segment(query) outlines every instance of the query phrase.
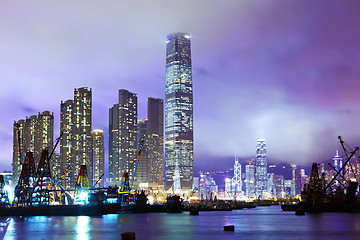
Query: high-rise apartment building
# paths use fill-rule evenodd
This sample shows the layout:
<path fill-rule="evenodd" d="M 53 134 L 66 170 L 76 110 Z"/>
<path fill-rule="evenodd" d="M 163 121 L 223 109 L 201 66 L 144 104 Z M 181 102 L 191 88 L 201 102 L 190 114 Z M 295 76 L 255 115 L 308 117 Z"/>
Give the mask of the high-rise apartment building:
<path fill-rule="evenodd" d="M 191 189 L 193 182 L 193 168 L 194 164 L 193 157 L 193 104 L 192 81 L 191 53 L 190 42 L 190 35 L 186 33 L 174 33 L 167 36 L 166 51 L 166 78 L 165 101 L 165 189 L 172 188 L 175 169 L 178 167 L 180 171 L 181 187 L 185 189 Z"/>
<path fill-rule="evenodd" d="M 267 189 L 267 164 L 266 151 L 266 147 L 265 140 L 263 139 L 258 139 L 257 142 L 256 154 L 255 169 L 256 167 L 255 174 L 255 182 L 256 194 L 258 198 L 265 198 L 267 194 L 266 195 Z"/>
<path fill-rule="evenodd" d="M 43 149 L 47 149 L 50 155 L 51 153 L 53 148 L 54 130 L 54 118 L 53 114 L 48 111 L 44 111 L 44 112 L 38 114 L 36 127 L 35 138 L 35 149 L 34 156 L 37 164 L 39 162 L 41 154 Z M 54 165 L 54 162 L 55 156 L 53 155 L 51 160 L 51 164 Z M 53 172 L 53 174 L 57 174 L 55 173 Z"/>
<path fill-rule="evenodd" d="M 21 169 L 21 164 L 22 166 L 25 157 L 24 146 L 24 138 L 25 120 L 21 119 L 22 120 L 16 121 L 14 122 L 13 133 L 13 151 L 12 172 L 12 182 L 16 185 L 19 178 L 19 177 Z"/>
<path fill-rule="evenodd" d="M 92 132 L 92 171 L 92 175 L 89 176 L 89 178 L 92 178 L 93 186 L 94 187 L 104 187 L 104 183 L 105 163 L 105 159 L 104 155 L 105 151 L 104 144 L 104 138 L 103 131 L 97 129 Z"/>
<path fill-rule="evenodd" d="M 43 149 L 47 149 L 51 153 L 53 147 L 54 127 L 54 118 L 53 114 L 48 111 L 44 111 L 36 116 L 26 117 L 26 120 L 20 120 L 14 123 L 14 127 L 13 158 L 13 179 L 16 185 L 20 173 L 21 165 L 22 164 L 26 154 L 26 152 L 32 152 L 34 157 L 35 163 L 37 165 L 40 159 L 41 153 Z M 22 161 L 20 164 L 19 143 L 20 142 L 21 149 L 21 157 Z M 53 162 L 54 156 L 52 158 L 52 165 L 53 167 L 56 163 Z M 20 136 L 17 134 L 20 133 Z"/>
<path fill-rule="evenodd" d="M 73 142 L 72 146 L 73 152 L 73 167 L 75 167 L 75 175 L 77 179 L 77 177 L 80 170 L 80 165 L 86 165 L 88 172 L 88 176 L 92 176 L 93 169 L 92 168 L 92 139 L 91 135 L 92 127 L 92 90 L 85 87 L 86 88 L 79 88 L 74 90 L 74 99 L 72 120 L 73 124 L 72 126 Z M 91 180 L 89 180 L 91 186 L 93 184 Z"/>
<path fill-rule="evenodd" d="M 81 164 L 87 166 L 89 176 L 92 176 L 92 139 L 91 135 L 92 121 L 92 90 L 85 87 L 82 88 L 74 89 L 74 100 L 68 100 L 61 103 L 60 131 L 64 133 L 60 142 L 60 154 L 61 174 L 66 173 L 62 182 L 67 188 L 74 188 Z M 89 184 L 92 184 L 91 179 Z"/>
<path fill-rule="evenodd" d="M 148 154 L 148 181 L 155 184 L 160 185 L 164 185 L 164 122 L 163 118 L 164 114 L 164 103 L 163 99 L 153 98 L 148 98 L 148 119 L 147 124 L 148 146 L 147 152 Z"/>
<path fill-rule="evenodd" d="M 24 140 L 24 149 L 23 149 L 26 155 L 26 152 L 32 152 L 34 157 L 35 163 L 36 164 L 39 159 L 38 158 L 39 153 L 35 153 L 35 140 L 37 120 L 37 116 L 35 115 L 33 115 L 29 117 L 26 117 L 25 123 Z"/>
<path fill-rule="evenodd" d="M 136 94 L 123 89 L 119 90 L 119 103 L 114 105 L 113 107 L 109 109 L 109 184 L 113 185 L 115 184 L 120 185 L 122 180 L 123 173 L 128 171 L 130 179 L 131 179 L 134 169 L 137 153 L 137 98 Z"/>
<path fill-rule="evenodd" d="M 60 130 L 63 134 L 60 140 L 60 171 L 61 175 L 65 174 L 60 183 L 63 186 L 67 188 L 71 188 L 71 186 L 74 182 L 74 178 L 75 170 L 73 164 L 73 157 L 72 144 L 73 136 L 72 129 L 73 124 L 72 120 L 73 110 L 73 104 L 74 104 L 73 100 L 68 100 L 64 102 L 61 102 L 60 113 Z"/>

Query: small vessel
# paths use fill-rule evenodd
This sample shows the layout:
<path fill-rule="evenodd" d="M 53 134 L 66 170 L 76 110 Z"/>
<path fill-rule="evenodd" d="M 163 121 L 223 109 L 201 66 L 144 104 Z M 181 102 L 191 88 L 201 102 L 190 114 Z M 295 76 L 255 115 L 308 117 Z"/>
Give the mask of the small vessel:
<path fill-rule="evenodd" d="M 170 213 L 181 213 L 183 211 L 184 207 L 183 202 L 180 196 L 176 195 L 172 195 L 172 196 L 167 197 L 166 208 L 167 212 Z"/>

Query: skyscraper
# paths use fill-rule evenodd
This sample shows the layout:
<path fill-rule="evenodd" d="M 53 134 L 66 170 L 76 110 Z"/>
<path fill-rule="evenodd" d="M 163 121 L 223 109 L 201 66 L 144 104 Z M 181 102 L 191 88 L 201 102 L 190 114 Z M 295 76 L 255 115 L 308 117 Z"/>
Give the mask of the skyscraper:
<path fill-rule="evenodd" d="M 54 119 L 53 114 L 48 111 L 45 111 L 37 114 L 39 116 L 33 115 L 30 117 L 26 117 L 26 120 L 20 120 L 14 123 L 13 163 L 13 179 L 15 184 L 20 174 L 20 166 L 23 162 L 26 154 L 26 152 L 32 152 L 34 157 L 35 163 L 37 165 L 40 159 L 41 153 L 43 149 L 47 149 L 50 154 L 53 147 Z M 19 142 L 21 147 L 21 157 L 22 161 L 20 165 Z M 53 155 L 52 160 L 56 158 Z M 18 133 L 20 133 L 20 139 L 18 134 Z M 54 165 L 54 162 L 51 164 Z"/>
<path fill-rule="evenodd" d="M 238 160 L 239 159 L 235 158 L 234 171 L 234 177 L 232 178 L 233 190 L 234 192 L 238 194 L 239 193 L 242 191 L 242 187 L 241 172 L 241 165 Z"/>
<path fill-rule="evenodd" d="M 333 158 L 333 165 L 336 170 L 337 171 L 339 171 L 342 167 L 343 165 L 342 158 L 339 156 L 338 151 L 337 149 L 336 154 Z"/>
<path fill-rule="evenodd" d="M 175 169 L 178 165 L 181 182 L 181 187 L 185 189 L 191 189 L 193 180 L 193 168 L 194 164 L 193 157 L 193 104 L 192 81 L 191 53 L 190 42 L 190 35 L 186 33 L 174 33 L 167 36 L 166 53 L 166 78 L 165 101 L 165 190 L 172 187 Z"/>
<path fill-rule="evenodd" d="M 47 149 L 50 155 L 53 148 L 54 130 L 54 118 L 53 114 L 48 111 L 45 111 L 41 113 L 38 113 L 37 121 L 35 131 L 36 129 L 35 136 L 35 149 L 34 156 L 37 164 L 39 162 L 41 154 L 43 149 Z M 51 161 L 52 165 L 54 165 L 55 154 L 54 156 L 53 154 Z M 54 172 L 53 172 L 53 174 L 58 174 Z"/>
<path fill-rule="evenodd" d="M 68 100 L 64 102 L 61 102 L 60 113 L 60 130 L 63 134 L 60 140 L 60 175 L 65 174 L 60 183 L 63 187 L 70 188 L 71 183 L 74 184 L 74 178 L 75 170 L 72 162 L 73 160 L 72 142 L 73 138 L 72 128 L 73 124 L 72 120 L 73 110 L 73 100 Z M 71 187 L 74 188 L 74 186 Z"/>
<path fill-rule="evenodd" d="M 94 188 L 95 187 L 100 187 L 104 187 L 104 178 L 103 173 L 104 175 L 105 171 L 104 144 L 104 138 L 103 131 L 97 129 L 92 132 L 92 163 L 93 175 L 89 176 L 92 180 Z M 98 184 L 95 186 L 95 182 L 96 183 Z"/>
<path fill-rule="evenodd" d="M 245 168 L 245 172 L 246 190 L 246 196 L 249 198 L 255 197 L 255 166 L 253 165 L 246 165 Z"/>
<path fill-rule="evenodd" d="M 74 89 L 74 99 L 72 121 L 73 122 L 72 129 L 73 139 L 72 143 L 73 155 L 73 167 L 76 168 L 75 175 L 76 179 L 80 170 L 80 165 L 87 165 L 88 175 L 92 176 L 92 149 L 92 140 L 91 136 L 92 126 L 92 90 L 85 87 L 83 88 Z M 92 181 L 90 179 L 90 185 L 92 185 Z"/>
<path fill-rule="evenodd" d="M 257 142 L 256 154 L 255 169 L 256 167 L 255 174 L 255 179 L 256 193 L 257 197 L 264 198 L 266 197 L 267 187 L 267 166 L 266 151 L 266 147 L 265 140 L 263 139 L 258 139 Z"/>
<path fill-rule="evenodd" d="M 18 121 L 14 121 L 13 134 L 13 152 L 12 173 L 12 180 L 14 184 L 17 184 L 19 177 L 21 169 L 21 165 L 23 162 L 25 157 L 24 148 L 24 135 L 25 121 L 26 120 L 22 119 Z"/>
<path fill-rule="evenodd" d="M 138 135 L 137 133 L 138 151 L 142 140 L 144 142 L 139 160 L 137 168 L 137 170 L 135 178 L 139 183 L 148 183 L 149 164 L 148 153 L 149 144 L 148 143 L 148 119 L 146 118 L 139 118 L 137 124 L 137 129 Z"/>
<path fill-rule="evenodd" d="M 163 99 L 152 98 L 148 98 L 148 120 L 147 124 L 148 144 L 148 159 L 149 163 L 148 172 L 148 180 L 150 183 L 154 183 L 158 185 L 164 185 L 164 122 L 163 118 L 164 104 Z"/>
<path fill-rule="evenodd" d="M 87 165 L 89 175 L 92 176 L 92 139 L 91 135 L 92 121 L 92 90 L 85 87 L 82 88 L 74 89 L 74 100 L 68 100 L 64 102 L 61 102 L 60 130 L 63 134 L 60 143 L 60 168 L 61 174 L 67 173 L 66 174 L 63 179 L 62 184 L 68 188 L 74 188 L 81 165 Z M 91 179 L 89 184 L 92 184 Z"/>
<path fill-rule="evenodd" d="M 119 103 L 114 105 L 113 107 L 109 109 L 109 184 L 113 185 L 115 184 L 120 185 L 122 180 L 123 173 L 128 171 L 131 180 L 136 160 L 137 140 L 137 98 L 136 94 L 120 88 L 119 93 Z"/>
<path fill-rule="evenodd" d="M 33 115 L 29 117 L 26 117 L 25 123 L 24 134 L 24 148 L 23 150 L 26 155 L 26 152 L 32 152 L 34 157 L 35 162 L 35 166 L 38 160 L 38 153 L 35 153 L 35 135 L 36 131 L 37 117 L 36 115 Z"/>

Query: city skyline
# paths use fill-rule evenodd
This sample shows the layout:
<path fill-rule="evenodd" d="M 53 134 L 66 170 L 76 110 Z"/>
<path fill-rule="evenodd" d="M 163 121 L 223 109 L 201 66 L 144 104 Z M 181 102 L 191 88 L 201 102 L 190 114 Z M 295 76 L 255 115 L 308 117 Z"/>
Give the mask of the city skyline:
<path fill-rule="evenodd" d="M 165 11 L 173 5 L 142 3 L 151 10 L 138 9 L 134 4 L 104 3 L 86 2 L 87 9 L 82 8 L 82 2 L 65 4 L 61 14 L 56 4 L 42 2 L 42 12 L 35 3 L 6 3 L 0 10 L 0 30 L 3 36 L 0 46 L 2 52 L 0 77 L 2 81 L 0 108 L 2 116 L 0 122 L 0 143 L 3 150 L 0 156 L 0 170 L 10 170 L 12 157 L 12 124 L 19 119 L 45 111 L 54 112 L 54 138 L 59 135 L 59 101 L 72 98 L 73 88 L 88 87 L 93 89 L 93 129 L 103 129 L 107 143 L 108 127 L 107 111 L 117 99 L 117 89 L 126 89 L 139 94 L 139 117 L 146 117 L 146 97 L 164 98 L 165 67 L 164 60 L 166 35 L 172 32 L 182 31 L 190 33 L 192 37 L 193 74 L 194 84 L 194 165 L 200 167 L 209 166 L 220 167 L 225 158 L 231 166 L 234 155 L 243 158 L 254 157 L 254 147 L 258 138 L 265 138 L 268 148 L 268 158 L 308 166 L 312 162 L 331 161 L 334 151 L 341 150 L 336 136 L 341 135 L 350 146 L 360 145 L 360 130 L 355 125 L 360 119 L 360 103 L 357 90 L 360 86 L 360 49 L 359 44 L 360 32 L 358 28 L 360 3 L 356 1 L 345 1 L 341 3 L 322 1 L 282 1 L 270 5 L 264 1 L 231 1 L 226 5 L 222 3 L 207 3 L 204 10 L 203 1 L 195 3 L 185 2 L 177 12 Z M 101 20 L 95 21 L 95 16 L 100 16 Z"/>

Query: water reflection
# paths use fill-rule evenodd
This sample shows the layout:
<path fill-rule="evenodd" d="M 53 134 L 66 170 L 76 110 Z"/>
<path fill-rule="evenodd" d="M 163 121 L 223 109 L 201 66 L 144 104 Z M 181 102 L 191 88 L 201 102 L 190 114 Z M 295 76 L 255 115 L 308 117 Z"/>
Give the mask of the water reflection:
<path fill-rule="evenodd" d="M 0 218 L 0 239 L 3 239 L 10 223 L 10 218 L 8 217 L 3 217 L 5 218 Z"/>
<path fill-rule="evenodd" d="M 78 216 L 77 219 L 75 227 L 76 235 L 76 239 L 82 240 L 86 239 L 90 239 L 90 231 L 91 225 L 89 224 L 90 222 L 90 217 L 86 216 Z"/>
<path fill-rule="evenodd" d="M 303 216 L 297 216 L 292 212 L 282 212 L 279 206 L 272 206 L 253 209 L 246 209 L 227 212 L 200 212 L 198 216 L 190 216 L 188 212 L 177 214 L 156 213 L 142 214 L 115 214 L 98 217 L 81 216 L 77 217 L 38 217 L 1 219 L 0 223 L 7 223 L 7 231 L 3 225 L 0 229 L 5 235 L 5 239 L 108 239 L 120 239 L 121 232 L 136 232 L 136 239 L 204 239 L 208 240 L 215 239 L 288 239 L 294 240 L 299 239 L 355 239 L 360 233 L 360 220 L 357 214 L 336 214 L 326 213 L 318 215 L 307 214 Z M 223 225 L 235 225 L 235 232 L 224 232 Z"/>

